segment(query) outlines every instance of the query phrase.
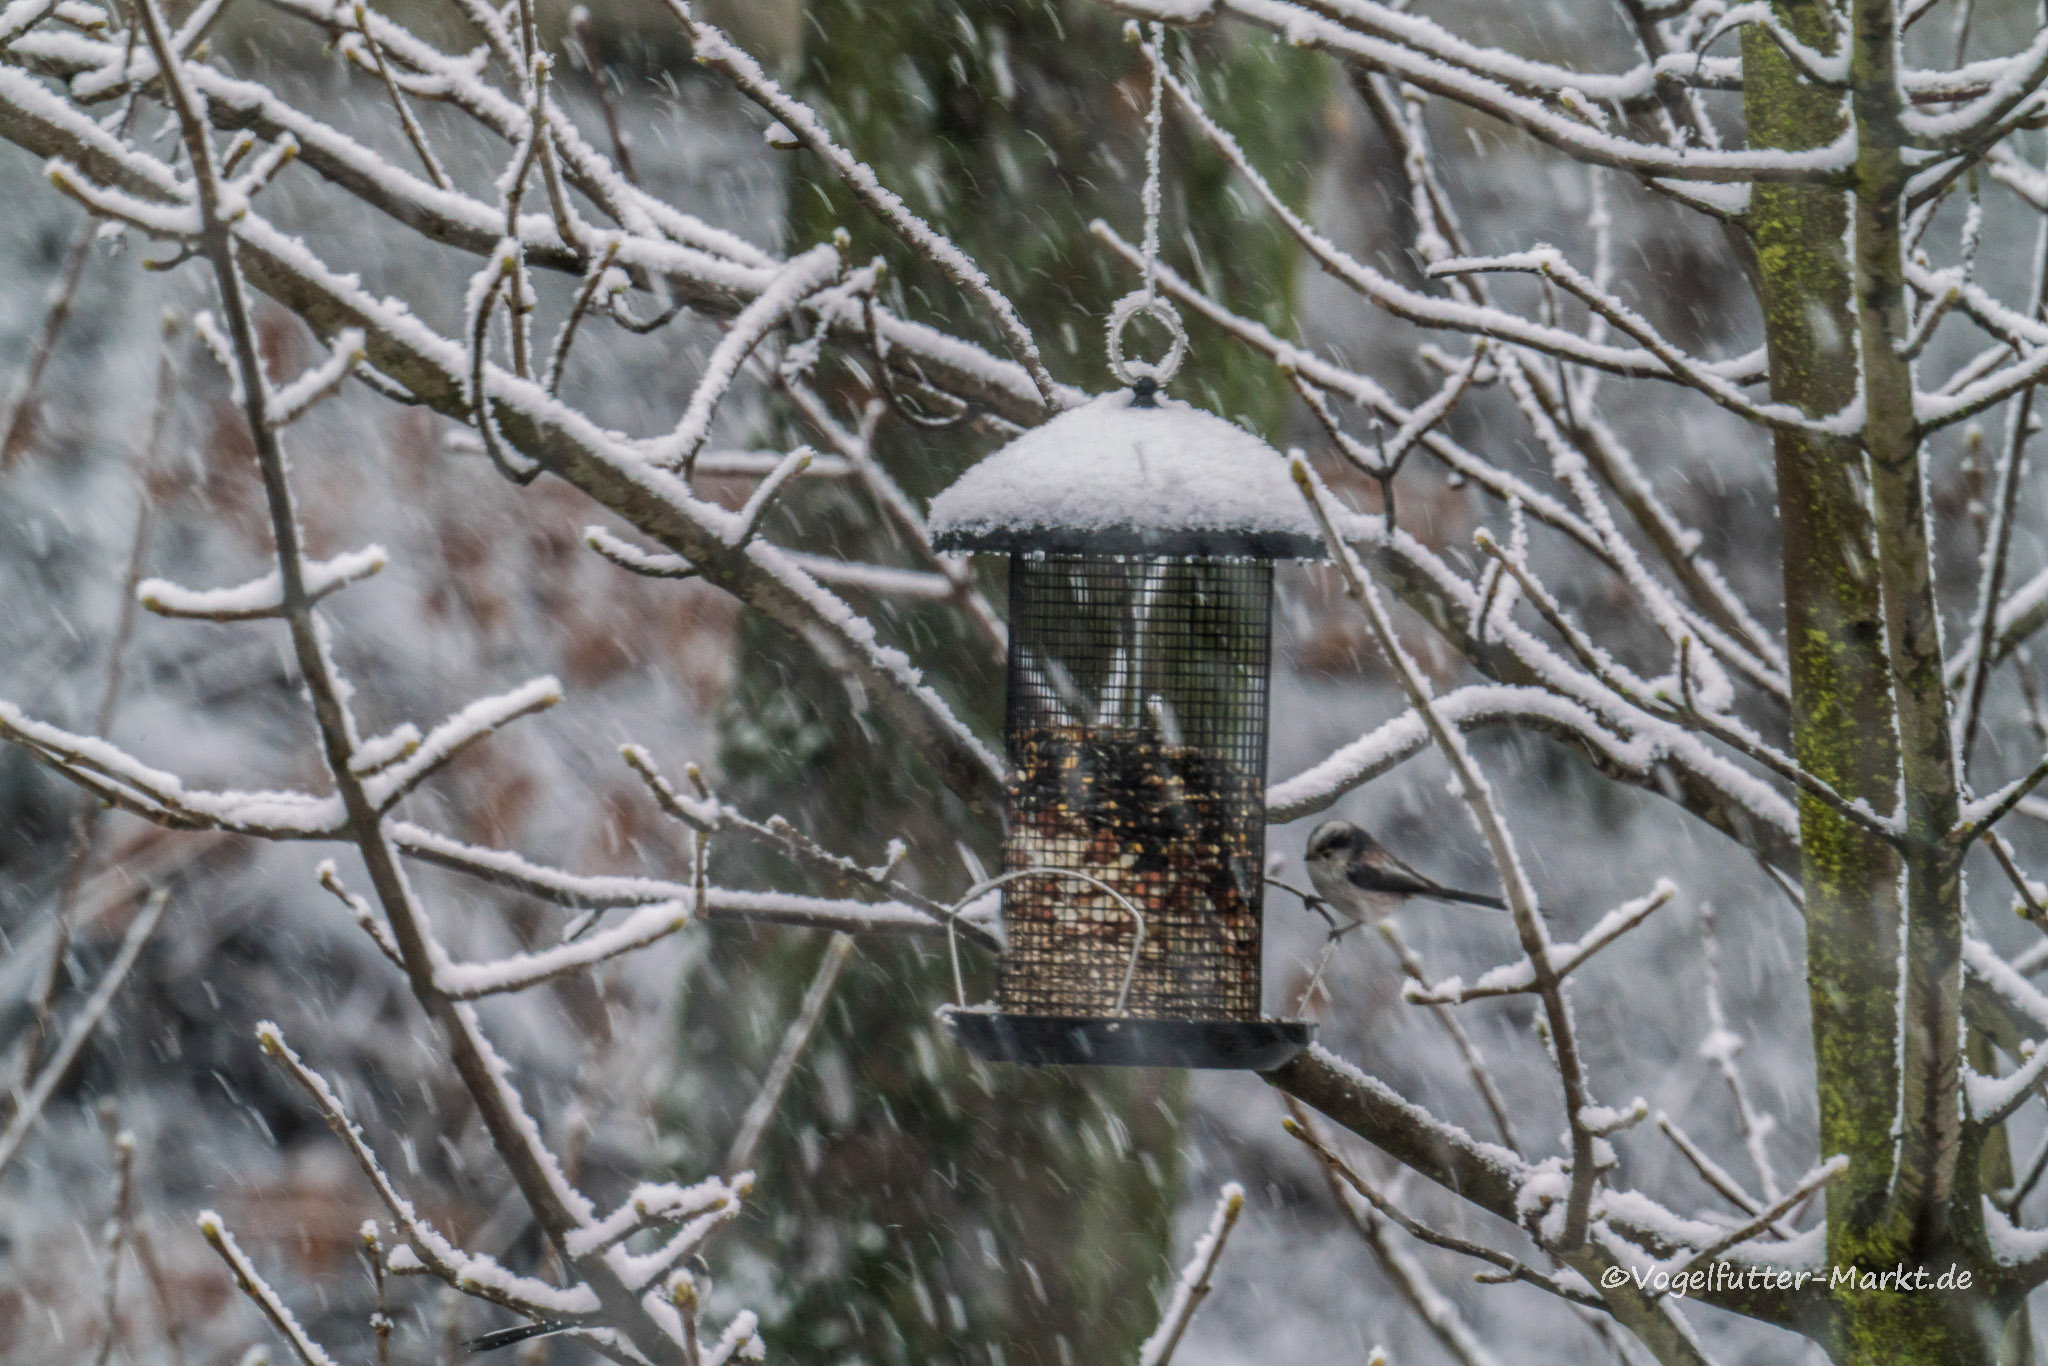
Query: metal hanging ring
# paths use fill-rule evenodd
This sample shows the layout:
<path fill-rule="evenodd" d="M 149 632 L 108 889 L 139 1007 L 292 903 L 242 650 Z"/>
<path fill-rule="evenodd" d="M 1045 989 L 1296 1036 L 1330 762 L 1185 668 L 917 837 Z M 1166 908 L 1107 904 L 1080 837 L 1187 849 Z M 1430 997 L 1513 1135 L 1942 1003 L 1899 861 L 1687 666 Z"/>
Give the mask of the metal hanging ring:
<path fill-rule="evenodd" d="M 961 914 L 972 901 L 989 892 L 1021 879 L 1037 876 L 1071 879 L 1090 885 L 1117 901 L 1134 922 L 1134 935 L 1125 972 L 1114 1004 L 1114 1015 L 1119 1018 L 1125 1015 L 1128 995 L 1134 981 L 1146 935 L 1145 917 L 1124 894 L 1103 880 L 1075 870 L 1039 865 L 1002 874 L 975 884 L 945 911 L 949 952 L 959 1008 L 967 1009 L 963 979 L 958 952 L 957 925 Z"/>
<path fill-rule="evenodd" d="M 1113 376 L 1126 387 L 1134 386 L 1140 379 L 1148 379 L 1162 387 L 1170 381 L 1179 368 L 1187 350 L 1187 335 L 1179 314 L 1167 300 L 1155 293 L 1139 289 L 1119 299 L 1110 312 L 1107 323 L 1108 364 Z M 1123 332 L 1135 318 L 1142 314 L 1162 323 L 1170 333 L 1171 344 L 1165 356 L 1155 362 L 1126 359 L 1123 346 Z"/>

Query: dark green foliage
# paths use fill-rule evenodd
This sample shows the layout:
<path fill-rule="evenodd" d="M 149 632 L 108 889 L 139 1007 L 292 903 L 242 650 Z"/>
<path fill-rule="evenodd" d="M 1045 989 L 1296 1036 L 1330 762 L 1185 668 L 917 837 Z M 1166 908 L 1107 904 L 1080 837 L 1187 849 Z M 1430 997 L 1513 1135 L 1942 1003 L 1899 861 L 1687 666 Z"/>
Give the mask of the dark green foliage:
<path fill-rule="evenodd" d="M 1153 1290 L 1169 1271 L 1171 1217 L 1178 1198 L 1178 1077 L 1147 1072 L 1030 1070 L 974 1064 L 945 1038 L 930 1013 L 953 989 L 942 940 L 863 943 L 760 1154 L 756 1212 L 719 1245 L 726 1274 L 762 1311 L 772 1353 L 792 1361 L 1044 1365 L 1128 1361 L 1156 1318 Z M 1087 230 L 1098 215 L 1137 239 L 1143 155 L 1144 64 L 1114 15 L 1080 0 L 961 7 L 932 0 L 814 0 L 807 9 L 800 92 L 829 116 L 834 133 L 919 212 L 962 244 L 1017 303 L 1057 376 L 1095 390 L 1108 386 L 1101 319 L 1138 278 Z M 757 812 L 780 812 L 831 847 L 876 863 L 893 837 L 911 845 L 908 867 L 950 896 L 971 881 L 959 846 L 995 868 L 1001 836 L 995 813 L 971 811 L 777 627 L 747 618 L 722 738 L 723 792 Z M 685 1050 L 736 1055 L 743 1070 L 721 1090 L 677 1098 L 674 1124 L 687 1145 L 686 1170 L 718 1160 L 824 949 L 820 936 L 766 930 L 718 932 L 689 987 Z M 1284 330 L 1294 290 L 1296 254 L 1227 184 L 1222 166 L 1168 134 L 1165 256 L 1243 311 Z M 1257 41 L 1202 35 L 1197 46 L 1211 105 L 1299 200 L 1326 88 L 1318 60 Z M 1000 347 L 1000 340 L 936 272 L 910 257 L 805 153 L 793 158 L 788 245 L 800 249 L 845 226 L 858 261 L 885 256 L 894 306 Z M 1002 715 L 1002 661 L 947 607 L 902 608 L 863 599 L 857 604 L 992 743 Z M 1176 392 L 1272 432 L 1285 408 L 1285 382 L 1200 328 Z M 779 515 L 778 540 L 863 558 L 901 562 L 890 532 L 854 497 L 806 488 Z M 976 425 L 934 434 L 893 419 L 883 424 L 878 454 L 914 498 L 926 499 L 992 444 Z M 715 849 L 719 880 L 802 886 L 768 850 Z M 863 397 L 854 376 L 822 373 L 817 382 L 842 412 Z M 969 996 L 986 997 L 993 979 L 983 955 L 969 950 Z M 781 1293 L 756 1290 L 747 1268 L 769 1264 Z"/>

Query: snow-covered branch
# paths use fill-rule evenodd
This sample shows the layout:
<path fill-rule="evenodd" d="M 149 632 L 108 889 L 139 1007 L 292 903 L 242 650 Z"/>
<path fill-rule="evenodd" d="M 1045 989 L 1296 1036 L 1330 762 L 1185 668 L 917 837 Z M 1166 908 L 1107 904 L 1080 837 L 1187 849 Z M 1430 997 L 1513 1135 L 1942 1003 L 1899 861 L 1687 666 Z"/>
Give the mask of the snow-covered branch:
<path fill-rule="evenodd" d="M 1222 1188 L 1208 1227 L 1179 1274 L 1156 1331 L 1140 1346 L 1138 1366 L 1167 1366 L 1203 1299 L 1211 1292 L 1213 1276 L 1228 1237 L 1242 1211 L 1245 1198 L 1244 1188 L 1233 1181 Z"/>
<path fill-rule="evenodd" d="M 1676 895 L 1676 886 L 1665 880 L 1648 894 L 1608 911 L 1577 941 L 1552 946 L 1552 967 L 1559 979 L 1569 975 L 1599 951 L 1636 926 Z M 1533 963 L 1525 959 L 1493 968 L 1469 983 L 1455 977 L 1425 986 L 1412 981 L 1404 990 L 1404 999 L 1415 1004 L 1459 1004 L 1476 999 L 1529 992 L 1538 989 Z"/>
<path fill-rule="evenodd" d="M 196 591 L 157 577 L 145 580 L 137 586 L 138 602 L 159 616 L 227 622 L 277 618 L 283 611 L 282 576 L 276 569 L 238 586 Z M 389 561 L 383 547 L 374 545 L 324 561 L 308 560 L 300 571 L 309 599 L 316 601 L 382 570 Z"/>
<path fill-rule="evenodd" d="M 1561 1080 L 1572 1139 L 1571 1181 L 1561 1245 L 1574 1252 L 1584 1243 L 1596 1176 L 1594 1135 L 1582 1118 L 1592 1105 L 1561 977 L 1557 971 L 1548 934 L 1512 837 L 1460 732 L 1445 725 L 1434 711 L 1433 690 L 1400 642 L 1378 594 L 1347 542 L 1336 532 L 1324 490 L 1299 456 L 1292 463 L 1292 473 L 1319 524 L 1343 575 L 1348 595 L 1365 610 L 1380 649 L 1394 667 L 1405 692 L 1455 776 L 1459 790 L 1489 846 L 1551 1031 L 1553 1054 Z"/>

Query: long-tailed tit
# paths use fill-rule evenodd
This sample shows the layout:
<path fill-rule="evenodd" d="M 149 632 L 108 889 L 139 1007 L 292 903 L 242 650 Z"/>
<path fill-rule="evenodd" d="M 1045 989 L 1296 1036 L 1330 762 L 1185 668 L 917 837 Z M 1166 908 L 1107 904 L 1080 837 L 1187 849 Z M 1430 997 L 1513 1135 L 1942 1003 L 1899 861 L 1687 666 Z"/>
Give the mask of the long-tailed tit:
<path fill-rule="evenodd" d="M 1309 837 L 1305 862 L 1315 891 L 1327 904 L 1333 932 L 1340 933 L 1363 923 L 1375 923 L 1409 900 L 1417 897 L 1503 910 L 1506 904 L 1497 897 L 1445 887 L 1403 863 L 1360 827 L 1348 821 L 1332 820 L 1320 825 Z M 1349 922 L 1339 926 L 1337 916 Z"/>

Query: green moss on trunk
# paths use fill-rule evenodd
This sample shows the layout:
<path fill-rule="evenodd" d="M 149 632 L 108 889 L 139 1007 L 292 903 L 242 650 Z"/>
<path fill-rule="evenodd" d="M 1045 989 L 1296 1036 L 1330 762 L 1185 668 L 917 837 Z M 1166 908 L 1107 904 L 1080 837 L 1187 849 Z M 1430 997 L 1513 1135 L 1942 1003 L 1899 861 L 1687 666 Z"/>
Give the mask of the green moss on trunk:
<path fill-rule="evenodd" d="M 1861 150 L 1853 193 L 1819 186 L 1757 185 L 1747 225 L 1755 246 L 1774 397 L 1816 415 L 1840 411 L 1856 398 L 1859 366 L 1871 376 L 1863 440 L 1775 433 L 1795 755 L 1806 768 L 1879 811 L 1891 810 L 1904 783 L 1909 824 L 1918 835 L 1947 830 L 1955 808 L 1907 365 L 1891 344 L 1904 325 L 1898 254 L 1898 156 L 1885 16 L 1859 4 L 1853 102 L 1804 81 L 1774 42 L 1746 30 L 1742 61 L 1750 145 L 1804 149 L 1832 142 L 1855 117 Z M 1828 1193 L 1827 1258 L 1836 1267 L 1943 1266 L 1961 1255 L 1947 1222 L 1954 1186 L 1960 904 L 1953 861 L 1920 843 L 1910 860 L 1809 797 L 1800 806 L 1811 1009 L 1822 1153 L 1849 1155 L 1851 1169 Z M 1990 1363 L 2005 1317 L 1980 1295 L 1876 1290 L 1845 1283 L 1831 1288 L 1820 1334 L 1838 1363 Z M 1821 0 L 1780 0 L 1777 12 L 1804 41 L 1824 50 L 1836 44 L 1835 9 Z M 1902 1086 L 1907 1097 L 1906 1138 L 1894 1141 Z M 1902 948 L 1910 961 L 1902 1011 L 1898 965 Z"/>
<path fill-rule="evenodd" d="M 1888 810 L 1899 778 L 1873 529 L 1868 511 L 1863 455 L 1857 441 L 1782 431 L 1774 433 L 1795 753 L 1799 763 L 1843 792 Z M 1893 1043 L 1900 914 L 1897 858 L 1887 845 L 1808 795 L 1800 806 L 1812 1021 L 1819 1086 L 1820 1137 L 1824 1152 L 1848 1154 L 1852 1168 L 1829 1192 L 1830 1255 L 1845 1262 L 1874 1251 L 1866 1241 L 1882 1212 L 1891 1167 L 1891 1126 L 1897 1077 Z M 1856 394 L 1855 317 L 1847 239 L 1849 196 L 1828 188 L 1775 184 L 1755 186 L 1748 226 L 1755 246 L 1773 397 L 1819 415 L 1839 410 Z M 1844 116 L 1838 96 L 1808 85 L 1771 40 L 1751 30 L 1744 42 L 1745 111 L 1751 145 L 1799 149 L 1826 144 L 1841 132 Z M 1831 23 L 1825 3 L 1780 5 L 1793 30 L 1826 43 Z"/>

